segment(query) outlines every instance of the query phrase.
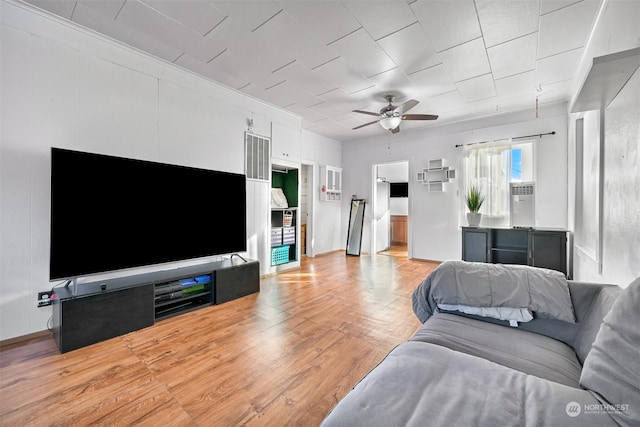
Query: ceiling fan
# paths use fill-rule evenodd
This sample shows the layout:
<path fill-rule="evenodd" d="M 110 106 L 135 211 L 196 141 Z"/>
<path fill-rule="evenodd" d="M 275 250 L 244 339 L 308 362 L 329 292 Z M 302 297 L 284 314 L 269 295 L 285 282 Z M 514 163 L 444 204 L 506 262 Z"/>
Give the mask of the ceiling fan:
<path fill-rule="evenodd" d="M 398 133 L 400 130 L 400 124 L 402 120 L 435 120 L 439 117 L 437 115 L 421 114 L 404 114 L 410 109 L 416 106 L 420 102 L 412 99 L 398 106 L 391 105 L 394 99 L 394 95 L 386 95 L 385 98 L 388 102 L 387 106 L 382 108 L 379 113 L 360 110 L 353 110 L 353 112 L 369 115 L 378 116 L 378 119 L 353 128 L 355 130 L 378 122 L 384 129 L 388 130 L 392 133 Z"/>

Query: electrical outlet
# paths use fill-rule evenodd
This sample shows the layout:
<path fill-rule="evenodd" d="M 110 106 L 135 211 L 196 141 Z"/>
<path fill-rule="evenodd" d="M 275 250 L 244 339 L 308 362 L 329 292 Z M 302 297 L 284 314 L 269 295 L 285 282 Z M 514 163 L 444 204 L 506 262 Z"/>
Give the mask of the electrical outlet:
<path fill-rule="evenodd" d="M 38 307 L 42 307 L 47 306 L 52 304 L 54 299 L 55 299 L 55 293 L 52 291 L 46 291 L 44 292 L 39 292 L 38 295 Z"/>

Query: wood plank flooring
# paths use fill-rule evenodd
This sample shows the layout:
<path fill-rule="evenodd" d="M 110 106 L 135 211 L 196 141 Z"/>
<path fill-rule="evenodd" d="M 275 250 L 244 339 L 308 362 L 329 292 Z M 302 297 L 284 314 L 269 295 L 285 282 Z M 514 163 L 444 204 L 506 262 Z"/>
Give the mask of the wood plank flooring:
<path fill-rule="evenodd" d="M 347 258 L 341 251 L 302 260 L 300 268 L 261 279 L 261 292 L 236 300 L 161 321 L 148 328 L 64 354 L 59 354 L 52 338 L 48 336 L 0 348 L 0 426 L 240 426 L 316 426 L 342 397 L 395 346 L 410 337 L 420 324 L 412 311 L 411 293 L 438 263 L 378 255 Z"/>

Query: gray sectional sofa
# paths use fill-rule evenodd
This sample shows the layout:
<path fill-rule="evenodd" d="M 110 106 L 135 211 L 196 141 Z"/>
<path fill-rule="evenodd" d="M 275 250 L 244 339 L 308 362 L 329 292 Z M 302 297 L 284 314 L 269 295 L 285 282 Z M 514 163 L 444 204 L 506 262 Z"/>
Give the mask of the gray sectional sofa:
<path fill-rule="evenodd" d="M 418 286 L 413 295 L 414 310 L 423 323 L 411 339 L 397 346 L 342 399 L 322 422 L 322 427 L 337 426 L 631 426 L 640 425 L 640 277 L 624 289 L 614 285 L 583 283 L 561 279 L 549 270 L 454 261 L 444 263 Z M 511 302 L 528 294 L 530 299 L 523 304 L 533 315 L 533 320 L 519 322 L 440 308 L 452 306 L 438 302 L 446 299 L 446 295 L 468 304 L 509 306 Z M 543 287 L 542 300 L 526 289 L 535 288 L 536 274 L 557 280 L 559 293 L 545 303 L 543 295 L 555 293 Z M 563 292 L 573 313 L 572 319 L 558 320 L 553 313 L 558 307 L 558 298 L 565 306 Z M 524 295 L 501 289 L 500 280 L 506 283 L 515 280 L 523 283 Z M 555 306 L 544 315 L 546 306 Z"/>

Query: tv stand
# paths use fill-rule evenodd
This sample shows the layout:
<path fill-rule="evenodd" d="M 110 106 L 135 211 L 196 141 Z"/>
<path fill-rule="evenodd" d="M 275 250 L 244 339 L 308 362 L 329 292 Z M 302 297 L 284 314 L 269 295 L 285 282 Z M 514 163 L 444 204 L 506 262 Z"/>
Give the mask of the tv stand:
<path fill-rule="evenodd" d="M 153 325 L 158 321 L 187 312 L 233 300 L 260 291 L 259 262 L 254 260 L 246 260 L 239 256 L 242 261 L 233 258 L 210 263 L 93 282 L 79 285 L 56 287 L 55 291 L 56 297 L 53 301 L 53 336 L 59 349 L 63 353 Z"/>

